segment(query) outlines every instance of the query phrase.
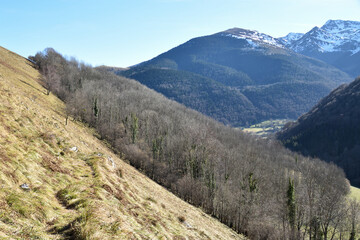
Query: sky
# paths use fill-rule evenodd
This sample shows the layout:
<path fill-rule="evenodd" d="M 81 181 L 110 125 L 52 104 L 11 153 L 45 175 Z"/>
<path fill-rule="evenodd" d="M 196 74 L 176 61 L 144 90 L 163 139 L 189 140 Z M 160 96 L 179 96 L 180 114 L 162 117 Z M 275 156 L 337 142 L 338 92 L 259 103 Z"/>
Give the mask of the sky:
<path fill-rule="evenodd" d="M 66 56 L 76 58 L 94 66 L 103 65 L 122 67 L 127 67 L 150 59 L 195 37 L 213 34 L 230 28 L 237 27 L 255 30 L 277 37 L 284 36 L 290 32 L 307 32 L 315 26 L 322 26 L 328 19 L 336 19 L 360 21 L 360 0 L 100 0 L 0 0 L 0 45 L 25 57 L 50 47 Z"/>

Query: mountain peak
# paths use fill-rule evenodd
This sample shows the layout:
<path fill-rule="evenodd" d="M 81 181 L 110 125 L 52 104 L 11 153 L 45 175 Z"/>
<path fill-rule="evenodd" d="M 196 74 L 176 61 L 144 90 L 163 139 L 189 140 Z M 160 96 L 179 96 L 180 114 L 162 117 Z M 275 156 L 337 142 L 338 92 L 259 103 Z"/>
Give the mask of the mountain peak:
<path fill-rule="evenodd" d="M 332 27 L 335 26 L 339 26 L 345 28 L 343 27 L 360 26 L 360 22 L 359 21 L 345 20 L 328 20 L 323 26 L 323 27 L 332 26 Z"/>
<path fill-rule="evenodd" d="M 278 39 L 283 45 L 288 46 L 292 44 L 299 39 L 304 36 L 304 33 L 294 33 L 292 32 L 288 34 L 284 37 L 278 38 Z"/>
<path fill-rule="evenodd" d="M 303 53 L 310 52 L 330 53 L 331 52 L 344 52 L 348 53 L 352 55 L 360 52 L 360 22 L 355 21 L 335 20 L 328 20 L 321 28 L 315 27 L 305 34 L 302 38 L 292 42 L 288 47 L 297 52 Z"/>
<path fill-rule="evenodd" d="M 331 20 L 331 19 L 327 21 L 323 26 L 330 25 L 336 25 L 340 23 L 347 22 L 343 20 Z"/>
<path fill-rule="evenodd" d="M 360 22 L 355 21 L 341 20 L 328 20 L 321 28 L 321 29 L 333 34 L 340 33 L 348 35 L 358 31 L 360 30 Z"/>

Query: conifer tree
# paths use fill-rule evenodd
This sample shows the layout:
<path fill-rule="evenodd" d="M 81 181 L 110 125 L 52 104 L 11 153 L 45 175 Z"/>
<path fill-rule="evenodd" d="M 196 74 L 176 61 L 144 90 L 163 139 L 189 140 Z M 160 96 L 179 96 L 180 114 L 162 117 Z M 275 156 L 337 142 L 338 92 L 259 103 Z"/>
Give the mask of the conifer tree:
<path fill-rule="evenodd" d="M 131 139 L 133 144 L 135 144 L 137 139 L 138 129 L 139 128 L 138 125 L 138 116 L 137 118 L 136 114 L 132 113 L 131 116 L 132 121 L 131 126 Z"/>
<path fill-rule="evenodd" d="M 292 230 L 292 232 L 295 228 L 296 211 L 295 194 L 294 181 L 289 178 L 289 181 L 287 193 L 287 199 L 288 217 L 290 226 Z"/>

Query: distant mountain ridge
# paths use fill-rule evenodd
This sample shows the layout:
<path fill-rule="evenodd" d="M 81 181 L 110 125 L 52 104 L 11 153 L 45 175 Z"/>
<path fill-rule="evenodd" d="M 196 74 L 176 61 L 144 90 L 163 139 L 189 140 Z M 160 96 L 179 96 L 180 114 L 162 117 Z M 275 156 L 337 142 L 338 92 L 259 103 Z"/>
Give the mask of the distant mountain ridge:
<path fill-rule="evenodd" d="M 223 35 L 240 39 L 244 39 L 248 40 L 249 44 L 253 46 L 254 42 L 258 43 L 267 44 L 283 48 L 288 48 L 298 53 L 306 55 L 317 52 L 323 53 L 344 52 L 354 55 L 360 52 L 360 22 L 356 21 L 336 20 L 329 20 L 321 27 L 315 27 L 306 33 L 290 33 L 284 37 L 276 38 L 266 34 L 260 33 L 257 31 L 238 28 L 233 28 L 220 33 Z"/>
<path fill-rule="evenodd" d="M 337 52 L 344 51 L 353 54 L 360 52 L 360 22 L 352 21 L 333 20 L 328 20 L 321 28 L 315 27 L 307 33 L 289 45 L 288 44 L 289 48 L 295 51 L 300 53 L 305 52 Z"/>
<path fill-rule="evenodd" d="M 284 46 L 296 52 L 322 60 L 348 73 L 353 77 L 360 75 L 360 22 L 356 21 L 333 20 L 329 20 L 321 27 L 315 27 L 305 34 L 290 35 L 277 39 L 282 42 Z M 296 37 L 290 40 L 291 36 L 295 36 Z"/>
<path fill-rule="evenodd" d="M 330 64 L 349 74 L 350 76 L 355 77 L 360 75 L 360 21 L 338 20 L 328 20 L 323 26 L 319 27 L 316 26 L 306 33 L 290 33 L 284 37 L 276 38 L 266 34 L 260 33 L 254 30 L 250 30 L 235 28 L 227 30 L 222 33 L 223 35 L 240 39 L 246 39 L 251 47 L 255 48 L 259 44 L 268 44 L 282 48 L 286 48 L 298 53 L 321 60 Z"/>
<path fill-rule="evenodd" d="M 345 73 L 321 61 L 298 54 L 286 47 L 283 43 L 286 39 L 277 39 L 257 31 L 238 28 L 234 28 L 208 36 L 195 38 L 154 58 L 149 61 L 138 64 L 125 71 L 112 71 L 119 75 L 134 79 L 172 99 L 226 124 L 234 126 L 245 126 L 271 119 L 282 119 L 286 118 L 295 119 L 303 113 L 307 111 L 334 88 L 343 83 L 351 81 L 350 77 Z"/>

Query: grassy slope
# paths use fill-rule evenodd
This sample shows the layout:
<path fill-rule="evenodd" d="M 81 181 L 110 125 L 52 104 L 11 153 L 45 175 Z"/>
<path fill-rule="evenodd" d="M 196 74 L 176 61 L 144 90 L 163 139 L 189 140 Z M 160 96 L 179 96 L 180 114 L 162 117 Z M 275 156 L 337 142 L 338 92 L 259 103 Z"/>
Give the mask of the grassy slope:
<path fill-rule="evenodd" d="M 105 144 L 96 138 L 93 131 L 80 123 L 71 121 L 65 126 L 64 104 L 53 95 L 44 95 L 45 91 L 38 82 L 39 74 L 26 59 L 0 47 L 0 223 L 0 238 L 35 239 L 62 239 L 66 238 L 87 239 L 241 239 L 242 237 L 196 208 L 184 202 L 121 160 L 108 149 Z M 31 191 L 24 191 L 19 186 L 24 183 L 30 184 Z M 75 146 L 79 148 L 77 152 L 69 150 Z M 108 158 L 113 158 L 115 165 Z"/>
<path fill-rule="evenodd" d="M 351 186 L 351 192 L 350 197 L 355 199 L 359 201 L 360 203 L 360 189 L 355 187 Z"/>

